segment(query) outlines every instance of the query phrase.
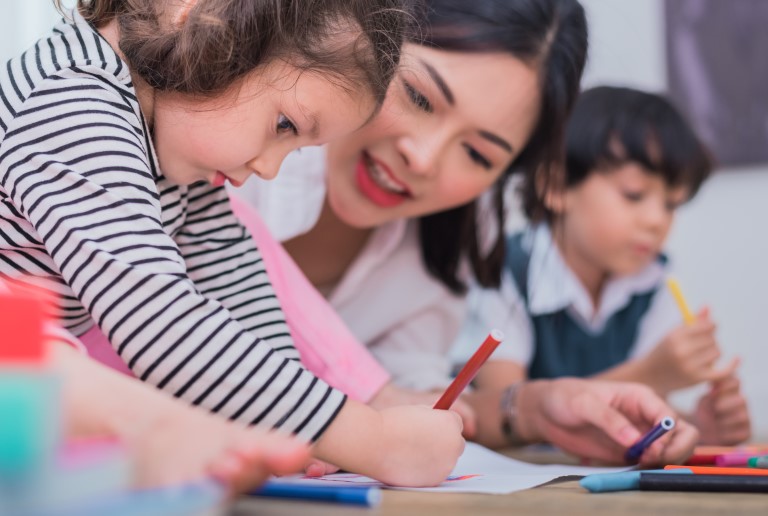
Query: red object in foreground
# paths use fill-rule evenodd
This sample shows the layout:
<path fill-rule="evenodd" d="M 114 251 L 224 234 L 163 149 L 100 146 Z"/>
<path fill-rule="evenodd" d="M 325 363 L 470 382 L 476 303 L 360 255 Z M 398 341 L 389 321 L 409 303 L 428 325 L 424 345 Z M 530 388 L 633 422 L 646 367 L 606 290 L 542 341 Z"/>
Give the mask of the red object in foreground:
<path fill-rule="evenodd" d="M 435 409 L 448 410 L 475 376 L 481 367 L 495 350 L 503 339 L 503 335 L 501 331 L 493 329 L 483 343 L 459 372 L 456 377 L 433 407 Z"/>
<path fill-rule="evenodd" d="M 0 338 L 0 364 L 28 365 L 39 364 L 44 360 L 44 351 L 43 324 L 44 318 L 42 301 L 34 296 L 20 293 L 8 293 L 0 292 L 0 327 L 2 331 Z"/>

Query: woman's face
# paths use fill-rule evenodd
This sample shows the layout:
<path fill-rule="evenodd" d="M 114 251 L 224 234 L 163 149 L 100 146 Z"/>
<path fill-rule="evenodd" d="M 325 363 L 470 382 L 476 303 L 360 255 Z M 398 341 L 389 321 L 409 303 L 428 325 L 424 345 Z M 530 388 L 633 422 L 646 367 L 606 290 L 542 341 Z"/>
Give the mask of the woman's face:
<path fill-rule="evenodd" d="M 469 53 L 442 51 L 408 43 L 404 48 L 401 69 L 391 85 L 381 113 L 372 122 L 350 136 L 328 146 L 328 199 L 335 213 L 346 223 L 358 227 L 372 227 L 400 218 L 421 216 L 459 206 L 476 198 L 494 183 L 525 146 L 536 124 L 540 103 L 538 75 L 535 69 L 507 53 Z"/>

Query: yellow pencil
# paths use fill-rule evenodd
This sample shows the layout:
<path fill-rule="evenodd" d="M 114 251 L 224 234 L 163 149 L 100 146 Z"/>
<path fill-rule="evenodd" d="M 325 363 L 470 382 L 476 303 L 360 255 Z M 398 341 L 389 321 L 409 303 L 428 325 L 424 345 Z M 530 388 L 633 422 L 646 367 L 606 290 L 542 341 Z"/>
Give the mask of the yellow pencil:
<path fill-rule="evenodd" d="M 678 282 L 672 278 L 667 278 L 667 285 L 676 301 L 682 315 L 683 319 L 686 324 L 693 324 L 695 321 L 695 317 L 691 312 L 679 286 Z"/>

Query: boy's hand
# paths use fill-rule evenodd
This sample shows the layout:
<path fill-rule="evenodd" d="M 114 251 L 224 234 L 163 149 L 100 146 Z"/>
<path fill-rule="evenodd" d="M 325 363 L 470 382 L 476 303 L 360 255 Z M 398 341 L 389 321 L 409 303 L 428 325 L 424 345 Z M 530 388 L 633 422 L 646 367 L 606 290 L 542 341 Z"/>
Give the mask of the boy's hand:
<path fill-rule="evenodd" d="M 693 324 L 683 325 L 670 332 L 664 340 L 643 359 L 645 369 L 649 384 L 661 393 L 667 393 L 674 390 L 694 385 L 706 381 L 714 382 L 726 378 L 732 374 L 735 367 L 733 363 L 722 369 L 718 369 L 715 365 L 721 354 L 715 338 L 716 325 L 710 319 L 708 309 L 703 309 Z"/>
<path fill-rule="evenodd" d="M 751 422 L 746 400 L 741 392 L 739 379 L 733 374 L 725 378 L 712 383 L 710 391 L 700 399 L 693 415 L 692 421 L 698 428 L 701 434 L 701 443 L 711 445 L 736 445 L 749 439 L 751 435 Z"/>

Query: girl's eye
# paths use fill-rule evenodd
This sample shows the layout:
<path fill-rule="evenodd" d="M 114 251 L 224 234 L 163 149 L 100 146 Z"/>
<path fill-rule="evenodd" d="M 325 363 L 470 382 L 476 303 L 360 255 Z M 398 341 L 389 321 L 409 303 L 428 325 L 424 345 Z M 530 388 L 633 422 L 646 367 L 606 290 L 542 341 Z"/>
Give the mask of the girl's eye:
<path fill-rule="evenodd" d="M 422 110 L 429 113 L 433 112 L 433 107 L 427 97 L 413 87 L 412 85 L 405 81 L 403 81 L 404 87 L 412 103 Z"/>
<path fill-rule="evenodd" d="M 490 170 L 492 167 L 492 163 L 484 156 L 471 146 L 467 144 L 463 144 L 464 148 L 466 149 L 467 153 L 472 161 L 486 169 Z"/>
<path fill-rule="evenodd" d="M 285 115 L 281 113 L 278 118 L 277 122 L 276 127 L 278 133 L 292 132 L 294 135 L 298 136 L 298 130 L 294 123 L 289 120 Z"/>

